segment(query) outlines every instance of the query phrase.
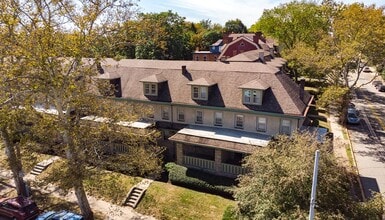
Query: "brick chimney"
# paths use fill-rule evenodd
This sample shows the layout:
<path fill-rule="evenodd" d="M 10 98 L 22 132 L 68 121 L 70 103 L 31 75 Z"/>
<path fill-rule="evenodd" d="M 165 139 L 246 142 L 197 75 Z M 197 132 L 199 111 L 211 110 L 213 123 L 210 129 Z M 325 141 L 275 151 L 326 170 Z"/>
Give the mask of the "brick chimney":
<path fill-rule="evenodd" d="M 257 31 L 253 37 L 253 41 L 254 43 L 258 43 L 258 40 L 260 40 L 265 43 L 266 43 L 266 40 L 263 35 L 262 32 L 258 31 L 258 33 Z"/>
<path fill-rule="evenodd" d="M 186 65 L 182 65 L 181 67 L 182 69 L 182 73 L 184 76 L 187 72 Z"/>
<path fill-rule="evenodd" d="M 228 33 L 225 33 L 223 36 L 223 44 L 227 44 L 231 42 L 232 42 L 232 38 L 231 36 L 230 38 Z"/>

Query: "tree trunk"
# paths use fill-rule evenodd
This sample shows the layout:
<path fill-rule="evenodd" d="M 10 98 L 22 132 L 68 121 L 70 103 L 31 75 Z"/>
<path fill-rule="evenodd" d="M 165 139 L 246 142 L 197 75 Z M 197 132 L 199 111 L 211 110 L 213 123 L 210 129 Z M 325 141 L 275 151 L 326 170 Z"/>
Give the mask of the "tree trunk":
<path fill-rule="evenodd" d="M 23 178 L 24 174 L 23 175 L 22 164 L 19 157 L 18 158 L 15 152 L 15 147 L 11 140 L 10 139 L 9 135 L 5 127 L 1 127 L 1 136 L 5 145 L 5 149 L 8 160 L 8 163 L 13 175 L 14 180 L 17 192 L 17 194 L 21 196 L 27 197 L 29 196 L 29 192 Z"/>
<path fill-rule="evenodd" d="M 67 146 L 66 152 L 66 156 L 68 160 L 68 164 L 70 172 L 74 181 L 73 186 L 80 210 L 85 220 L 94 220 L 93 213 L 89 204 L 83 185 L 83 175 L 78 172 L 82 172 L 82 170 L 80 166 L 84 166 L 79 160 L 77 156 L 79 152 L 76 152 L 76 148 L 73 141 L 70 136 L 68 131 L 66 129 L 63 133 L 63 141 Z"/>
<path fill-rule="evenodd" d="M 75 182 L 74 187 L 75 193 L 78 201 L 79 207 L 83 216 L 85 220 L 93 220 L 94 218 L 93 213 L 91 209 L 84 189 L 83 184 L 81 181 L 77 181 L 79 182 Z"/>

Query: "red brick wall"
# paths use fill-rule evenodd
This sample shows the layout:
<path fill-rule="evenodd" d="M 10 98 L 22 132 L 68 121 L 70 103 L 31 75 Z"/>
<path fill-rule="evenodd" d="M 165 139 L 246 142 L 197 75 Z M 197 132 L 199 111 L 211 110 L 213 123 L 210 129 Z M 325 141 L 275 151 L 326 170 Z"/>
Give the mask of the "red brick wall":
<path fill-rule="evenodd" d="M 219 55 L 220 54 L 213 54 L 209 53 L 205 54 L 199 53 L 194 53 L 193 56 L 193 61 L 216 61 L 216 60 Z M 206 60 L 205 58 L 206 56 Z"/>
<path fill-rule="evenodd" d="M 240 53 L 252 50 L 258 49 L 257 47 L 249 42 L 244 40 L 240 40 L 240 41 L 231 45 L 227 47 L 226 51 L 224 51 L 223 56 L 228 57 L 232 57 Z"/>

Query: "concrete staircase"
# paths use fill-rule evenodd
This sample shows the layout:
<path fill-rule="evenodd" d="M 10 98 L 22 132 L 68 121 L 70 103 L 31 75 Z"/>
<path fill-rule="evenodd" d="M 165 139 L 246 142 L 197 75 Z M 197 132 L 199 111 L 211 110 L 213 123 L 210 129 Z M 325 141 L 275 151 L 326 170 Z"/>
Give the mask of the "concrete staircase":
<path fill-rule="evenodd" d="M 53 157 L 51 158 L 43 161 L 38 163 L 39 164 L 36 164 L 30 173 L 30 174 L 35 175 L 35 176 L 40 174 L 50 165 L 56 160 L 60 158 L 58 157 Z"/>
<path fill-rule="evenodd" d="M 149 186 L 153 181 L 154 180 L 147 179 L 143 179 L 141 182 L 133 186 L 130 190 L 125 199 L 122 203 L 123 206 L 128 206 L 132 208 L 136 208 L 136 207 L 140 201 L 140 200 Z"/>

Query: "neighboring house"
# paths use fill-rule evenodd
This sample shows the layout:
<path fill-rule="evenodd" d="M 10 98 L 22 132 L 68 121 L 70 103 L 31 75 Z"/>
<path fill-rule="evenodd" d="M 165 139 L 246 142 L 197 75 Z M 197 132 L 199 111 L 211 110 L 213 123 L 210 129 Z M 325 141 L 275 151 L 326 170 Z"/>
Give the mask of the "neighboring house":
<path fill-rule="evenodd" d="M 221 39 L 214 43 L 215 44 L 210 45 L 210 50 L 208 51 L 199 51 L 199 49 L 194 52 L 193 53 L 193 60 L 196 61 L 217 61 L 217 60 L 220 55 L 223 44 L 223 40 Z"/>
<path fill-rule="evenodd" d="M 235 60 L 228 60 L 231 58 L 249 51 L 258 51 L 258 55 L 262 62 L 265 60 L 279 55 L 278 48 L 271 39 L 267 39 L 263 36 L 261 32 L 255 33 L 231 34 L 226 35 L 221 39 L 216 42 L 210 46 L 210 51 L 195 51 L 193 54 L 193 61 L 233 61 Z"/>
<path fill-rule="evenodd" d="M 233 177 L 243 172 L 241 162 L 244 156 L 268 144 L 272 136 L 279 134 L 290 134 L 298 129 L 303 125 L 312 96 L 304 90 L 303 86 L 298 85 L 282 71 L 285 61 L 279 57 L 265 62 L 207 62 L 185 61 L 135 60 L 125 60 L 115 61 L 107 58 L 101 65 L 99 78 L 109 80 L 119 90 L 115 93 L 120 99 L 148 104 L 149 108 L 153 108 L 153 114 L 143 116 L 155 121 L 157 127 L 163 131 L 165 143 L 169 143 L 168 148 L 168 158 L 182 165 L 221 175 Z"/>

